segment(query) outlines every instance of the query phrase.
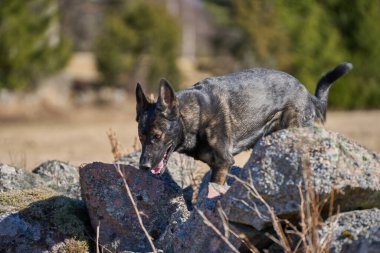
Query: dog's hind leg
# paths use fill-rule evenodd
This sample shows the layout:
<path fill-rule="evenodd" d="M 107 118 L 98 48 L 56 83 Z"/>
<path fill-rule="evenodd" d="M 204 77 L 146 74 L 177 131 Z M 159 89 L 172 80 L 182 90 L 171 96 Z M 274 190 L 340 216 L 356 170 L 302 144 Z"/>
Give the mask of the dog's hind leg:
<path fill-rule="evenodd" d="M 294 107 L 287 107 L 286 110 L 283 111 L 281 119 L 281 127 L 282 129 L 291 128 L 301 127 L 303 126 L 302 121 L 302 116 L 300 110 L 296 110 L 298 109 Z"/>

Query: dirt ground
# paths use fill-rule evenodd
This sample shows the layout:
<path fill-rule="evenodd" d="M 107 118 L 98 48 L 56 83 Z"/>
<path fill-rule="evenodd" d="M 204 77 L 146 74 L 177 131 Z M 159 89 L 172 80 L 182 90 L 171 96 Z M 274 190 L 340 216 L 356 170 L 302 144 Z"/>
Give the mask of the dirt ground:
<path fill-rule="evenodd" d="M 68 162 L 74 165 L 96 161 L 112 162 L 113 158 L 106 132 L 111 128 L 115 131 L 121 144 L 123 145 L 125 152 L 131 152 L 136 141 L 137 131 L 137 125 L 135 121 L 135 106 L 132 100 L 128 105 L 118 107 L 78 108 L 68 113 L 62 113 L 46 117 L 42 116 L 35 118 L 2 119 L 0 114 L 0 162 L 26 168 L 30 170 L 47 160 L 56 159 Z M 334 112 L 329 111 L 326 128 L 335 131 L 340 132 L 372 150 L 380 152 L 380 111 L 364 111 Z M 243 165 L 250 154 L 246 152 L 235 157 L 237 165 Z"/>

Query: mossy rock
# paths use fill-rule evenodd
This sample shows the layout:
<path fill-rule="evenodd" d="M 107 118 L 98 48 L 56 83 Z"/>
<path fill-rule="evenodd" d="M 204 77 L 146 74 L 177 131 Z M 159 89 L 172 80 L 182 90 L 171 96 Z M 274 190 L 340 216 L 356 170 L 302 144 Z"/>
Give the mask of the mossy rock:
<path fill-rule="evenodd" d="M 58 194 L 50 189 L 44 188 L 35 188 L 33 189 L 21 190 L 6 192 L 0 192 L 0 213 L 11 212 L 18 211 L 25 208 L 30 204 L 34 202 L 44 200 L 56 195 Z"/>
<path fill-rule="evenodd" d="M 44 251 L 53 252 L 89 252 L 93 245 L 94 234 L 92 230 L 85 205 L 83 201 L 78 200 L 59 195 L 54 191 L 42 188 L 19 191 L 3 192 L 0 193 L 0 251 L 11 248 L 11 252 L 24 252 L 25 249 L 29 252 L 40 252 Z"/>
<path fill-rule="evenodd" d="M 74 237 L 82 240 L 88 239 L 88 235 L 91 234 L 91 228 L 85 205 L 82 201 L 62 196 L 54 196 L 50 198 L 31 203 L 27 208 L 23 209 L 19 212 L 21 217 L 30 223 L 39 222 L 44 227 L 48 227 L 52 229 L 61 236 L 67 237 Z"/>

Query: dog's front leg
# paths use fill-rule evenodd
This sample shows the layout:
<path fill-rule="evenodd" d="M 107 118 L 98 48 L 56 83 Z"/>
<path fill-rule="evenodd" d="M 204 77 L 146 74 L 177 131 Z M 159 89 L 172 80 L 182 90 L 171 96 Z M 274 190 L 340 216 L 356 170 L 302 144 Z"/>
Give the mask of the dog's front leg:
<path fill-rule="evenodd" d="M 209 184 L 208 191 L 208 198 L 212 198 L 224 193 L 228 189 L 225 187 L 218 187 L 214 185 L 216 184 L 223 185 L 225 184 L 230 167 L 234 164 L 234 160 L 232 155 L 230 153 L 226 153 L 214 152 L 212 159 L 212 162 L 209 164 L 211 169 L 211 177 L 210 182 L 215 184 Z"/>
<path fill-rule="evenodd" d="M 229 162 L 225 162 L 220 164 L 215 166 L 215 165 L 211 167 L 211 177 L 210 181 L 221 185 L 225 184 L 228 172 L 233 163 L 231 164 L 227 163 Z"/>

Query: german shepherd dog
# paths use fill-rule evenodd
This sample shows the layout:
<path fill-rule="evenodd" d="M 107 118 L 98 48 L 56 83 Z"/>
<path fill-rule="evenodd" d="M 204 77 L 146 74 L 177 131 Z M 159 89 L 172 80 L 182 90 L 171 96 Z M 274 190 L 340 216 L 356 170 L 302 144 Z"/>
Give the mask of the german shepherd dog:
<path fill-rule="evenodd" d="M 211 169 L 211 183 L 224 184 L 230 167 L 234 164 L 234 155 L 253 147 L 259 138 L 281 129 L 312 126 L 316 122 L 324 122 L 326 118 L 327 100 L 328 92 L 332 83 L 352 69 L 352 63 L 342 63 L 327 73 L 319 80 L 314 97 L 295 77 L 286 73 L 274 70 L 262 68 L 256 68 L 217 77 L 210 77 L 196 83 L 193 87 L 175 93 L 170 84 L 164 79 L 160 80 L 159 95 L 156 102 L 148 100 L 143 91 L 141 85 L 137 84 L 136 91 L 138 132 L 142 147 L 142 152 L 139 165 L 141 169 L 149 170 L 154 174 L 160 174 L 164 172 L 168 160 L 173 151 L 184 153 L 209 165 Z"/>

